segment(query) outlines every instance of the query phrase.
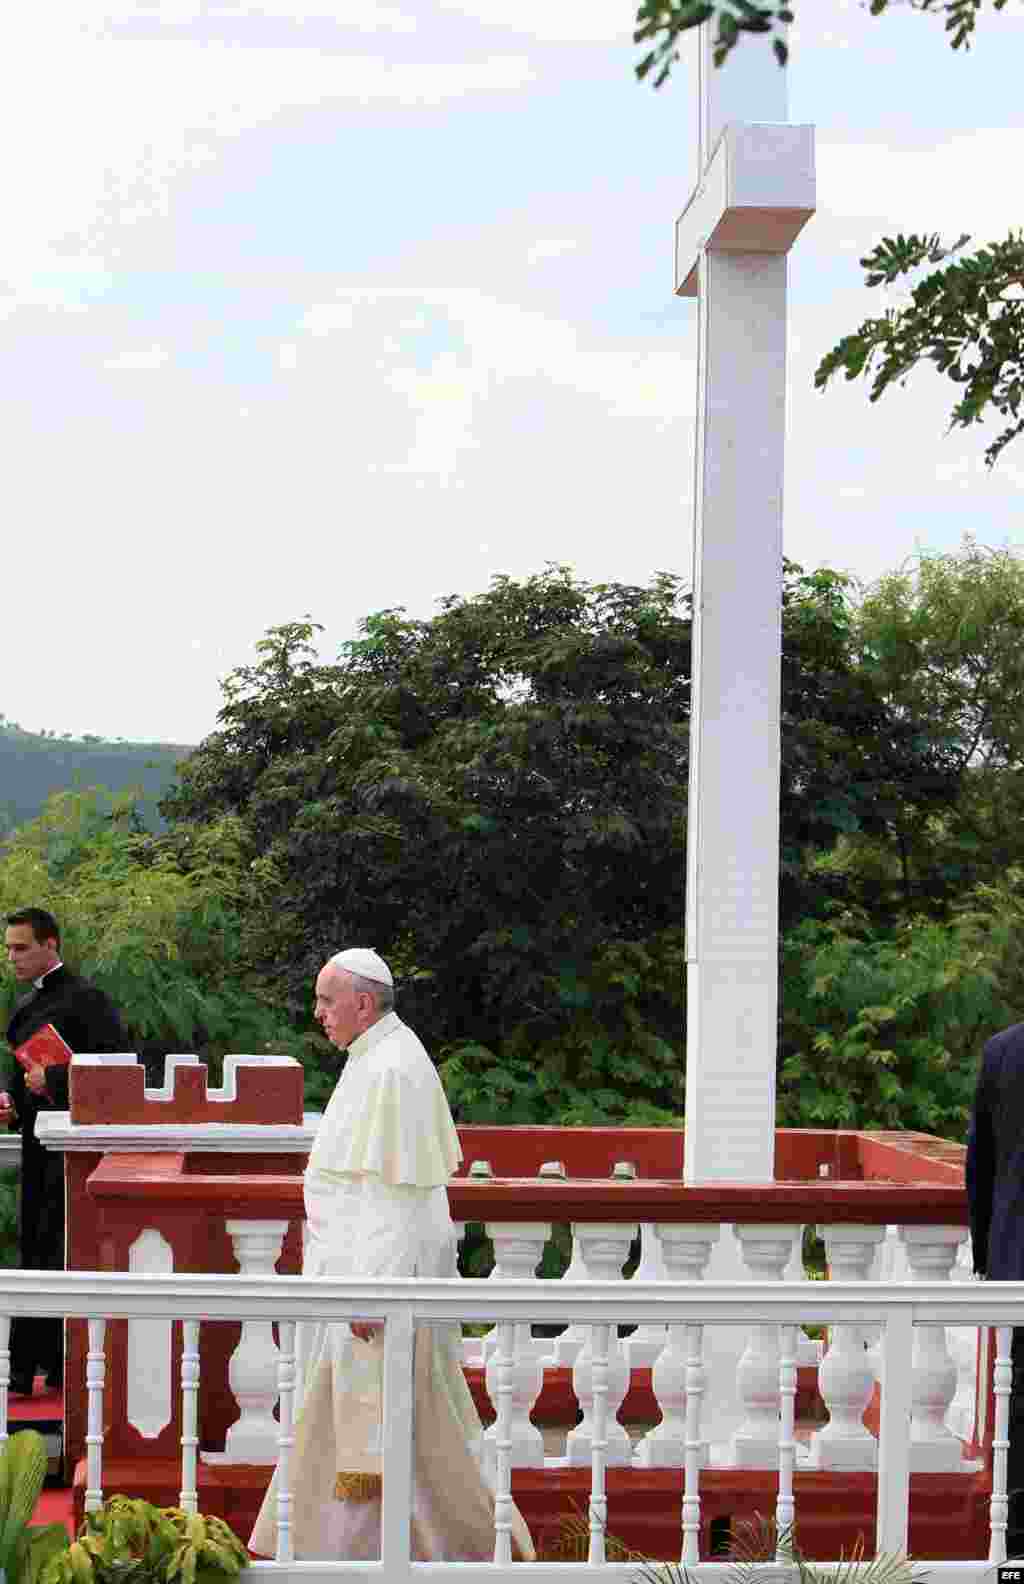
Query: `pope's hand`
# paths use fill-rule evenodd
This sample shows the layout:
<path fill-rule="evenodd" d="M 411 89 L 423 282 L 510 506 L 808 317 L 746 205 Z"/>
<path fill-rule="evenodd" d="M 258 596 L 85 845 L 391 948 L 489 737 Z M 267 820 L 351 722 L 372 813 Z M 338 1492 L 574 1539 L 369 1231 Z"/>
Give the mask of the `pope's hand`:
<path fill-rule="evenodd" d="M 5 1091 L 0 1091 L 0 1123 L 9 1122 L 13 1116 L 14 1112 L 13 1103 L 9 1094 Z"/>
<path fill-rule="evenodd" d="M 379 1322 L 351 1322 L 350 1328 L 354 1336 L 366 1343 L 374 1342 L 383 1332 L 383 1325 Z"/>
<path fill-rule="evenodd" d="M 26 1071 L 26 1085 L 38 1096 L 46 1093 L 46 1078 L 45 1069 L 38 1065 L 33 1065 Z"/>

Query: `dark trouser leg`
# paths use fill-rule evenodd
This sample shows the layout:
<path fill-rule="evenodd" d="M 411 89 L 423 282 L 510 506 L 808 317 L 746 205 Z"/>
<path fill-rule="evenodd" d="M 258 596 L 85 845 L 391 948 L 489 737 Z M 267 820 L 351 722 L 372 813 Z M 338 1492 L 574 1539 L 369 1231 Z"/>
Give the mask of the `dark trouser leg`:
<path fill-rule="evenodd" d="M 40 1160 L 30 1157 L 23 1159 L 23 1175 L 21 1217 L 21 1264 L 24 1269 L 63 1270 L 65 1232 L 63 1159 L 59 1154 Z M 61 1381 L 63 1370 L 63 1319 L 17 1317 L 12 1323 L 10 1344 L 12 1382 L 30 1387 L 36 1372 L 41 1371 L 53 1382 Z"/>
<path fill-rule="evenodd" d="M 1007 1541 L 1007 1555 L 1012 1558 L 1024 1556 L 1024 1327 L 1015 1327 L 1012 1334 L 1011 1351 L 1012 1370 L 1009 1409 L 1009 1446 L 1007 1462 L 1008 1518 Z"/>

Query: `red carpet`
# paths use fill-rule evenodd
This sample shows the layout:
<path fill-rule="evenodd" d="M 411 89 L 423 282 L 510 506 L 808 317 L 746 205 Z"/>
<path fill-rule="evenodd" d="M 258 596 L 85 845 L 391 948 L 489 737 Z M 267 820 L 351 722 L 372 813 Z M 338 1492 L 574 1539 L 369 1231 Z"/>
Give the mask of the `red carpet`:
<path fill-rule="evenodd" d="M 10 1397 L 8 1403 L 8 1430 L 12 1435 L 21 1429 L 35 1428 L 45 1438 L 49 1455 L 49 1474 L 52 1481 L 61 1478 L 61 1447 L 63 1432 L 63 1392 L 48 1389 L 41 1375 L 35 1380 L 35 1390 L 32 1398 Z M 64 1521 L 71 1524 L 72 1494 L 70 1489 L 51 1484 L 44 1489 L 32 1520 L 36 1523 Z"/>
<path fill-rule="evenodd" d="M 61 1422 L 63 1418 L 63 1392 L 47 1389 L 42 1376 L 36 1378 L 34 1396 L 30 1399 L 18 1396 L 8 1398 L 8 1418 L 12 1425 L 17 1425 L 26 1428 L 38 1421 L 54 1421 Z"/>
<path fill-rule="evenodd" d="M 33 1514 L 32 1523 L 36 1525 L 62 1521 L 66 1523 L 70 1535 L 74 1534 L 72 1519 L 72 1502 L 73 1494 L 70 1488 L 43 1489 Z"/>

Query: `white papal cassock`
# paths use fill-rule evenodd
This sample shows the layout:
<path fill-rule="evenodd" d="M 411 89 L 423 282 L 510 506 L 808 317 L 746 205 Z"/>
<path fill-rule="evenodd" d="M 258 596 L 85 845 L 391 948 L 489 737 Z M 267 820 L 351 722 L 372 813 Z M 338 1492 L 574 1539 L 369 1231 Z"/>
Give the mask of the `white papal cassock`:
<path fill-rule="evenodd" d="M 344 1072 L 326 1108 L 303 1179 L 308 1233 L 302 1274 L 335 1278 L 389 1276 L 455 1277 L 456 1243 L 445 1186 L 462 1158 L 458 1137 L 439 1077 L 418 1037 L 391 1012 L 351 1043 Z M 375 1559 L 380 1557 L 382 1337 L 367 1345 L 353 1336 L 348 1324 L 318 1322 L 297 1326 L 297 1413 L 293 1459 L 293 1534 L 296 1559 Z M 494 1547 L 494 1496 L 481 1467 L 481 1426 L 462 1371 L 460 1327 L 454 1322 L 416 1328 L 414 1347 L 414 1444 L 413 1557 L 417 1560 L 490 1560 Z M 276 1472 L 249 1541 L 253 1551 L 272 1557 L 276 1549 Z M 521 1515 L 513 1508 L 513 1553 L 531 1561 L 535 1553 Z"/>

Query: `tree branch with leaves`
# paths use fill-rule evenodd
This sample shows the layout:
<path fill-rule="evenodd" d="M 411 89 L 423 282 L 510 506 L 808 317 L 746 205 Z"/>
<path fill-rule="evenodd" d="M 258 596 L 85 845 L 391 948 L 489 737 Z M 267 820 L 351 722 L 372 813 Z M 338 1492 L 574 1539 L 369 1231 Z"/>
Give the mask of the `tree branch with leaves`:
<path fill-rule="evenodd" d="M 912 288 L 909 302 L 863 322 L 855 332 L 846 336 L 823 358 L 815 373 L 815 387 L 823 390 L 840 371 L 849 380 L 871 376 L 870 401 L 877 402 L 893 384 L 902 385 L 917 365 L 929 363 L 962 391 L 951 412 L 950 428 L 966 428 L 998 412 L 1005 425 L 984 453 L 989 468 L 1024 428 L 1024 233 L 1012 231 L 1005 241 L 986 245 L 970 256 L 958 257 L 970 238 L 962 236 L 952 246 L 944 247 L 936 234 L 886 237 L 861 262 L 869 289 L 889 285 L 926 265 L 940 264 Z"/>
<path fill-rule="evenodd" d="M 639 80 L 652 76 L 655 89 L 662 86 L 679 60 L 679 44 L 683 34 L 708 22 L 717 29 L 713 50 L 714 65 L 721 66 L 744 35 L 771 35 L 773 51 L 781 67 L 787 63 L 789 52 L 787 30 L 796 19 L 794 4 L 757 4 L 752 0 L 719 0 L 718 4 L 702 0 L 642 0 L 637 13 L 633 42 L 652 46 L 635 68 Z M 941 16 L 952 48 L 969 48 L 978 18 L 987 0 L 870 0 L 867 10 L 876 18 L 898 3 L 915 10 Z M 1008 0 L 991 0 L 993 10 L 1002 11 Z"/>

